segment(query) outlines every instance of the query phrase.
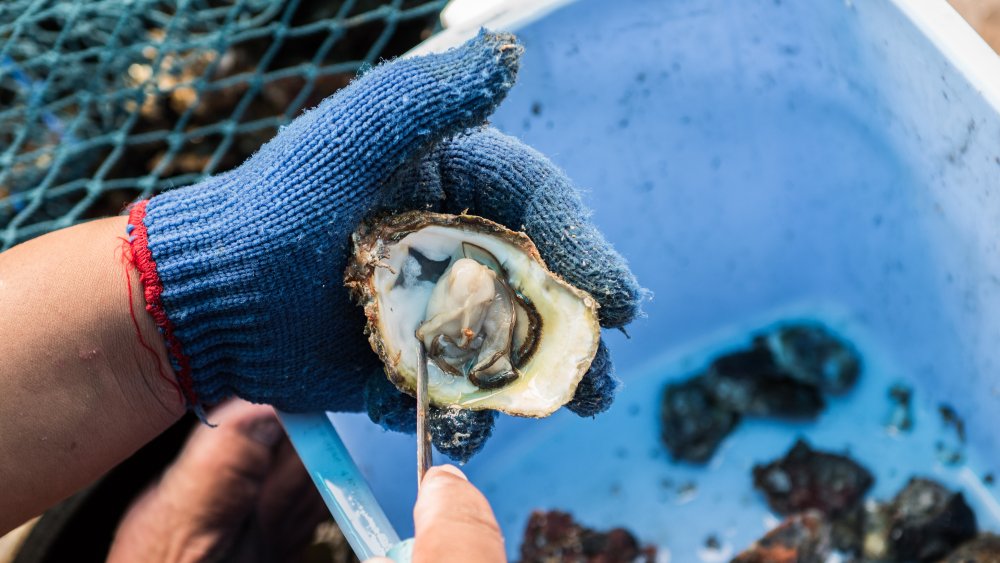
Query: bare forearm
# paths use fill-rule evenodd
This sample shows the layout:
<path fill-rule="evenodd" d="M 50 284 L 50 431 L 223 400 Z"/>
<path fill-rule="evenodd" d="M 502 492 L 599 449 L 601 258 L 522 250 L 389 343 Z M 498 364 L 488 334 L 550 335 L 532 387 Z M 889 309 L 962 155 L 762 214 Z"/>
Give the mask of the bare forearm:
<path fill-rule="evenodd" d="M 177 420 L 185 408 L 171 381 L 173 377 L 160 336 L 143 306 L 140 282 L 134 269 L 123 258 L 124 216 L 94 222 L 49 234 L 0 254 L 0 484 L 0 534 L 69 495 L 107 471 Z"/>

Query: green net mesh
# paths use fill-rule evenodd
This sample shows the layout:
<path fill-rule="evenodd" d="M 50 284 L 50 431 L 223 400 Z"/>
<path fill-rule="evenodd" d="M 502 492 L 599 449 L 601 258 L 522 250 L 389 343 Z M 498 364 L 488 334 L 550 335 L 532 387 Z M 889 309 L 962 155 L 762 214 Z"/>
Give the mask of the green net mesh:
<path fill-rule="evenodd" d="M 7 0 L 0 4 L 0 250 L 48 231 L 96 217 L 118 214 L 128 202 L 164 189 L 188 184 L 238 165 L 297 114 L 343 86 L 365 66 L 402 53 L 433 32 L 446 0 Z"/>

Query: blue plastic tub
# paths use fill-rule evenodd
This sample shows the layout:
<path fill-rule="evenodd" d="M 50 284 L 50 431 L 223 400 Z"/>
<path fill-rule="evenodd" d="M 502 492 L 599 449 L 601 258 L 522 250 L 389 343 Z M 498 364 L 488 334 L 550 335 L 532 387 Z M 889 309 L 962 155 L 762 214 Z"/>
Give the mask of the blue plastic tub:
<path fill-rule="evenodd" d="M 612 411 L 591 421 L 561 414 L 542 421 L 502 419 L 495 438 L 466 468 L 494 504 L 514 555 L 527 514 L 535 507 L 568 509 L 592 527 L 625 525 L 674 554 L 674 561 L 725 558 L 699 549 L 707 532 L 721 536 L 726 549 L 737 549 L 761 534 L 771 520 L 750 486 L 749 466 L 784 453 L 797 433 L 830 450 L 847 448 L 879 474 L 876 496 L 890 496 L 914 470 L 944 479 L 973 498 L 984 527 L 996 529 L 1000 509 L 978 477 L 1000 464 L 1000 270 L 1000 62 L 943 0 L 596 0 L 571 3 L 547 13 L 543 4 L 465 23 L 428 42 L 427 50 L 456 44 L 482 21 L 494 27 L 516 27 L 527 49 L 519 83 L 491 122 L 550 155 L 584 189 L 597 223 L 630 261 L 641 282 L 656 294 L 626 336 L 606 333 L 625 387 Z M 791 428 L 767 421 L 741 426 L 708 470 L 673 465 L 658 442 L 657 403 L 665 380 L 686 376 L 714 351 L 745 341 L 747 331 L 787 317 L 820 318 L 855 341 L 866 357 L 866 372 L 857 393 L 833 404 L 818 423 Z M 414 496 L 414 438 L 383 432 L 358 415 L 337 415 L 337 425 L 400 533 L 411 532 L 410 513 Z M 970 465 L 946 468 L 934 459 L 932 444 L 938 424 L 931 411 L 940 401 L 953 405 L 967 421 Z M 880 430 L 888 409 L 884 387 L 893 379 L 913 382 L 920 407 L 915 435 L 891 437 Z"/>

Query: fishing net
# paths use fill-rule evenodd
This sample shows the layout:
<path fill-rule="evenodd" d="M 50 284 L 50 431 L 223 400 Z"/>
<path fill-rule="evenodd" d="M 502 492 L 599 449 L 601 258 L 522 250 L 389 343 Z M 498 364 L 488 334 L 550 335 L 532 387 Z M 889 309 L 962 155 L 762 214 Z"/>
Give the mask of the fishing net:
<path fill-rule="evenodd" d="M 435 31 L 445 0 L 10 0 L 0 3 L 0 250 L 37 235 L 86 220 L 118 213 L 128 202 L 164 189 L 193 183 L 205 176 L 237 166 L 288 121 L 343 86 L 366 66 L 404 52 Z"/>

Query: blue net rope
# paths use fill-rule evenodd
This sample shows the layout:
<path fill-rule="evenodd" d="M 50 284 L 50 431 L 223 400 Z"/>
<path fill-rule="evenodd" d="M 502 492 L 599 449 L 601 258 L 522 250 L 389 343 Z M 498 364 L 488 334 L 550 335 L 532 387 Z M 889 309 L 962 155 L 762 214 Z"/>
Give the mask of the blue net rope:
<path fill-rule="evenodd" d="M 238 165 L 294 116 L 340 88 L 369 64 L 403 53 L 435 30 L 444 0 L 9 0 L 0 4 L 0 250 L 37 235 L 93 218 L 119 213 L 127 202 L 169 188 L 188 184 Z"/>

